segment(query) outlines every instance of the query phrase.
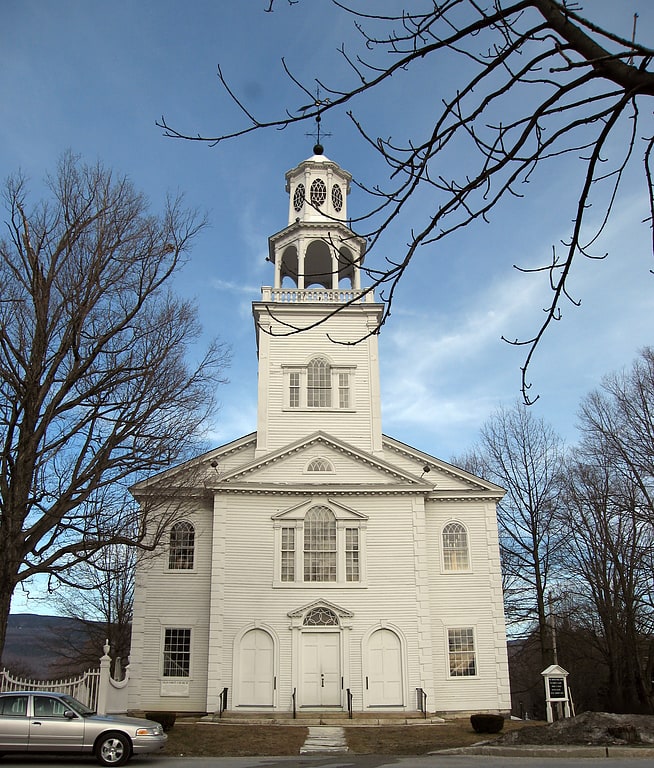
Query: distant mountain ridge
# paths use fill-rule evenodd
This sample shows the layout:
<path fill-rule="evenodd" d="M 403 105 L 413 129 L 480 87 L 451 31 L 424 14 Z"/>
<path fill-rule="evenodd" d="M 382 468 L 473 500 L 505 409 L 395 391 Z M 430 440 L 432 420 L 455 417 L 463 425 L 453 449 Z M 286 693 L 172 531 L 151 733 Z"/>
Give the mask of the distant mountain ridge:
<path fill-rule="evenodd" d="M 82 647 L 88 640 L 88 631 L 84 622 L 75 618 L 24 613 L 25 614 L 10 614 L 5 645 L 0 666 L 6 668 L 10 673 L 20 677 L 28 676 L 37 679 L 49 679 L 53 674 L 53 669 L 66 658 L 61 654 L 62 638 L 66 638 L 66 644 L 76 644 Z M 102 653 L 102 649 L 98 648 L 98 661 Z"/>

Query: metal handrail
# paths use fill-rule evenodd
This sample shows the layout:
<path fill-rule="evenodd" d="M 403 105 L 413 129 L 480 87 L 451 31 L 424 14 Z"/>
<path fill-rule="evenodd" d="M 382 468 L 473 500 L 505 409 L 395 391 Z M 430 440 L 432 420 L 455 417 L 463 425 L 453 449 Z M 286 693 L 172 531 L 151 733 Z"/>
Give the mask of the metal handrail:
<path fill-rule="evenodd" d="M 219 700 L 219 717 L 222 717 L 222 713 L 227 709 L 228 691 L 228 687 L 224 687 L 220 695 Z"/>
<path fill-rule="evenodd" d="M 296 690 L 294 687 L 292 695 L 292 703 L 293 719 L 296 719 L 297 714 L 296 713 Z"/>
<path fill-rule="evenodd" d="M 422 712 L 425 720 L 427 716 L 427 695 L 423 688 L 416 688 L 417 698 L 417 704 L 418 710 Z"/>
<path fill-rule="evenodd" d="M 352 708 L 353 696 L 351 690 L 346 688 L 347 700 L 348 718 L 351 719 L 353 718 L 353 706 Z"/>

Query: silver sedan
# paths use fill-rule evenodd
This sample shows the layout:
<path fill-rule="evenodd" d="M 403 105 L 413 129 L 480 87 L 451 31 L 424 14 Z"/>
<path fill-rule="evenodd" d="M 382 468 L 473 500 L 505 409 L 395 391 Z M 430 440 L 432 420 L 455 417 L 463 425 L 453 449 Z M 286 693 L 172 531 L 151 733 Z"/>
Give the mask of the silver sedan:
<path fill-rule="evenodd" d="M 101 765 L 108 766 L 121 766 L 133 755 L 160 751 L 166 745 L 167 736 L 159 723 L 150 720 L 121 716 L 100 716 L 70 695 L 40 691 L 13 691 L 0 694 L 0 755 L 11 752 L 48 753 L 92 753 Z"/>

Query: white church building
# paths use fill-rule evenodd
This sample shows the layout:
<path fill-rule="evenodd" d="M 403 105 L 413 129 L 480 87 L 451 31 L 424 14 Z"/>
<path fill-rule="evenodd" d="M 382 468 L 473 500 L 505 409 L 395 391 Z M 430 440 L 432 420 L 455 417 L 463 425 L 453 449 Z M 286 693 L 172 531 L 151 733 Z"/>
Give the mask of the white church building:
<path fill-rule="evenodd" d="M 175 519 L 160 555 L 142 559 L 137 571 L 130 670 L 130 709 L 187 712 L 295 712 L 348 711 L 368 713 L 428 711 L 434 713 L 509 712 L 510 696 L 496 510 L 503 489 L 382 433 L 377 326 L 383 308 L 360 283 L 366 243 L 347 227 L 347 199 L 352 176 L 315 147 L 315 154 L 285 174 L 289 206 L 288 225 L 268 239 L 273 287 L 263 287 L 261 300 L 253 303 L 258 355 L 258 417 L 255 431 L 132 488 L 137 499 L 161 497 L 161 509 L 175 510 Z"/>

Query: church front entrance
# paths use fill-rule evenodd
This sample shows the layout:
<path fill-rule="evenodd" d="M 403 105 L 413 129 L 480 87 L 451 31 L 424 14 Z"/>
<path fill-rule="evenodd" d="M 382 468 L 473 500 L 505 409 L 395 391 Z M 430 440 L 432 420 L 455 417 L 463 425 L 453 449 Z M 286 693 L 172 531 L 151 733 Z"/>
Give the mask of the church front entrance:
<path fill-rule="evenodd" d="M 302 707 L 336 707 L 341 706 L 341 653 L 340 632 L 306 631 L 301 634 L 301 695 L 300 702 Z"/>

